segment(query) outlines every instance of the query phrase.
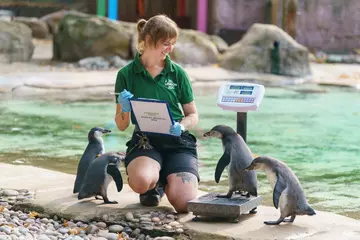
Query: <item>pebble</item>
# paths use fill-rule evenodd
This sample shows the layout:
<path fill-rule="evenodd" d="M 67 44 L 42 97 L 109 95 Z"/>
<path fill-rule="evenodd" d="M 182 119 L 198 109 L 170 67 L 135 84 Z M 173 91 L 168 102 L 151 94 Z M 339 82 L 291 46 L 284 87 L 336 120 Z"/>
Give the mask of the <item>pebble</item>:
<path fill-rule="evenodd" d="M 56 215 L 51 218 L 44 217 L 40 218 L 36 212 L 25 212 L 12 210 L 13 204 L 34 199 L 36 193 L 23 189 L 0 189 L 0 240 L 120 240 L 173 240 L 174 235 L 183 233 L 184 231 L 181 224 L 177 220 L 177 216 L 173 213 L 164 213 L 157 211 L 153 211 L 143 214 L 128 212 L 124 215 L 124 220 L 116 221 L 117 217 L 108 213 L 100 217 L 99 221 L 85 222 L 62 219 Z"/>

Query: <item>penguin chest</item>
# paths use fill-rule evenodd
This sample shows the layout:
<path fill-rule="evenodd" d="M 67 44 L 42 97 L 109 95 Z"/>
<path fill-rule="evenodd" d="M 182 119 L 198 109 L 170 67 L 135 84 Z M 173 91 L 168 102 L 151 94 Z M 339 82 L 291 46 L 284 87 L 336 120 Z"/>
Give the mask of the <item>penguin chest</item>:
<path fill-rule="evenodd" d="M 107 174 L 105 175 L 104 184 L 103 185 L 106 190 L 108 187 L 108 186 L 113 179 L 109 174 Z"/>
<path fill-rule="evenodd" d="M 271 170 L 267 169 L 265 169 L 265 172 L 268 180 L 273 190 L 274 190 L 277 180 L 277 176 L 275 172 Z"/>

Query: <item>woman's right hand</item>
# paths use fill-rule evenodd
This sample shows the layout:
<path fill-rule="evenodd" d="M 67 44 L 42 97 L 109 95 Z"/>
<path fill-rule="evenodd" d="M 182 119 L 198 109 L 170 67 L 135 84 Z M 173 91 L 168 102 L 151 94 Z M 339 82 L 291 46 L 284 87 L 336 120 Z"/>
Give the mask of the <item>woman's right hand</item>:
<path fill-rule="evenodd" d="M 119 94 L 118 99 L 117 99 L 119 104 L 121 105 L 123 113 L 124 112 L 130 112 L 131 110 L 130 102 L 129 99 L 133 97 L 133 94 L 125 89 Z"/>

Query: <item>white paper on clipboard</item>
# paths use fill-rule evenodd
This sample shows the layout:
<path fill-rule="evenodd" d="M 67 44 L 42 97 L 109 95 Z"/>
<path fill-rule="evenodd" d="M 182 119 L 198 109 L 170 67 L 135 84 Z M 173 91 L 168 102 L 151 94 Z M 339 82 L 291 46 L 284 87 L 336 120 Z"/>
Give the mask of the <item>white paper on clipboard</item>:
<path fill-rule="evenodd" d="M 166 134 L 170 135 L 169 131 L 170 127 L 174 122 L 167 102 L 158 100 L 150 99 L 139 98 L 135 99 L 130 99 L 130 104 L 138 126 L 141 132 L 148 132 Z"/>

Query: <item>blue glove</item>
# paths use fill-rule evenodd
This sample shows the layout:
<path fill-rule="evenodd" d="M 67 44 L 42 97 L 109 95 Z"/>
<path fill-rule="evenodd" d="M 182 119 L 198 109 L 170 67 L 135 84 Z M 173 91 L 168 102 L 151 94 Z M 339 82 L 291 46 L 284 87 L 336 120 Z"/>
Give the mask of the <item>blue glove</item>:
<path fill-rule="evenodd" d="M 179 123 L 180 122 L 175 122 L 175 124 L 171 125 L 169 132 L 171 134 L 176 136 L 180 136 L 182 132 L 183 130 L 184 132 L 184 126 Z"/>
<path fill-rule="evenodd" d="M 119 104 L 121 104 L 122 110 L 124 112 L 130 112 L 131 110 L 130 102 L 129 99 L 133 97 L 133 94 L 128 91 L 125 88 L 120 94 L 117 99 Z"/>

